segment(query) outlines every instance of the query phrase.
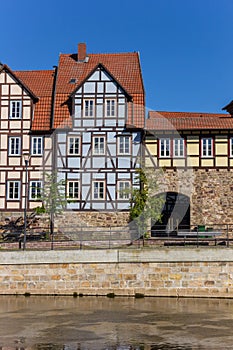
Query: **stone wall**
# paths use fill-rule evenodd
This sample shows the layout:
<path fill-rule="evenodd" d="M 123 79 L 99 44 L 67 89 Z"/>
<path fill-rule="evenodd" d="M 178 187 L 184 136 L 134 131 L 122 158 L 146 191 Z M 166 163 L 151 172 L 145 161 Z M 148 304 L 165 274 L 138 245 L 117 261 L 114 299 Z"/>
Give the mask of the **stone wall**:
<path fill-rule="evenodd" d="M 134 296 L 138 293 L 148 296 L 197 297 L 233 297 L 233 260 L 232 248 L 217 248 L 209 249 L 172 248 L 148 249 L 116 250 L 60 251 L 33 251 L 0 252 L 0 294 L 22 294 L 26 293 L 44 295 L 73 295 L 74 293 L 88 295 L 106 295 L 111 292 L 117 295 Z"/>
<path fill-rule="evenodd" d="M 158 188 L 157 193 L 168 192 L 168 191 L 182 193 L 190 198 L 191 220 L 191 224 L 195 225 L 200 224 L 233 224 L 233 172 L 227 169 L 164 169 L 158 180 L 159 185 Z"/>
<path fill-rule="evenodd" d="M 61 229 L 66 226 L 69 230 L 69 227 L 76 227 L 78 230 L 78 227 L 92 226 L 93 227 L 120 227 L 127 226 L 129 222 L 129 212 L 117 212 L 85 211 L 67 211 L 56 219 L 56 226 Z"/>

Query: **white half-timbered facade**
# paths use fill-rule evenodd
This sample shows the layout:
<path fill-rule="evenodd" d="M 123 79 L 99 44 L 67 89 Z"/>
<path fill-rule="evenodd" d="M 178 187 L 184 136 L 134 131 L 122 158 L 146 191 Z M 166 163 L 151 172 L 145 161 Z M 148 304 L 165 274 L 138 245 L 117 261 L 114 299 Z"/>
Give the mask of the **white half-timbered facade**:
<path fill-rule="evenodd" d="M 130 188 L 135 182 L 135 169 L 141 165 L 140 149 L 142 136 L 142 130 L 137 128 L 131 129 L 126 127 L 127 122 L 128 108 L 131 98 L 124 89 L 100 63 L 85 81 L 71 95 L 73 109 L 72 118 L 72 126 L 68 131 L 56 131 L 57 159 L 56 168 L 59 174 L 59 178 L 65 180 L 67 187 L 68 209 L 77 210 L 97 210 L 112 211 L 129 209 L 129 194 L 124 193 L 123 189 Z"/>

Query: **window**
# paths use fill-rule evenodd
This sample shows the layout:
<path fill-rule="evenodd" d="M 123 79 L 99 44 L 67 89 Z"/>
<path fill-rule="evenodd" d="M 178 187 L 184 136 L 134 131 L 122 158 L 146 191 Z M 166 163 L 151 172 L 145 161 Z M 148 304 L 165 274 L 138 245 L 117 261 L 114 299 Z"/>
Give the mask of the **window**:
<path fill-rule="evenodd" d="M 10 118 L 15 119 L 20 119 L 22 115 L 22 101 L 18 100 L 14 100 L 16 101 L 10 101 Z"/>
<path fill-rule="evenodd" d="M 104 199 L 105 196 L 105 192 L 104 183 L 103 181 L 94 181 L 93 186 L 93 199 L 97 199 L 100 200 Z"/>
<path fill-rule="evenodd" d="M 69 137 L 68 140 L 68 154 L 71 155 L 79 155 L 80 153 L 80 138 L 78 137 Z"/>
<path fill-rule="evenodd" d="M 180 138 L 176 139 L 174 139 L 173 142 L 173 156 L 176 157 L 183 157 L 184 155 L 184 139 Z"/>
<path fill-rule="evenodd" d="M 8 181 L 7 186 L 7 199 L 12 200 L 19 200 L 20 196 L 20 182 L 18 181 Z"/>
<path fill-rule="evenodd" d="M 170 157 L 170 139 L 166 138 L 162 139 L 160 139 L 160 157 Z"/>
<path fill-rule="evenodd" d="M 203 138 L 202 141 L 202 157 L 212 157 L 213 155 L 213 139 L 211 138 Z"/>
<path fill-rule="evenodd" d="M 119 142 L 118 144 L 118 148 L 119 154 L 130 154 L 130 136 L 120 136 L 118 142 Z"/>
<path fill-rule="evenodd" d="M 42 155 L 43 151 L 43 137 L 32 137 L 31 146 L 31 154 L 34 155 Z"/>
<path fill-rule="evenodd" d="M 233 137 L 231 138 L 230 139 L 230 156 L 233 157 Z"/>
<path fill-rule="evenodd" d="M 79 199 L 79 181 L 68 181 L 68 198 L 71 199 Z"/>
<path fill-rule="evenodd" d="M 41 198 L 42 182 L 43 181 L 30 181 L 30 199 L 35 200 L 37 200 Z"/>
<path fill-rule="evenodd" d="M 106 115 L 109 117 L 115 116 L 116 112 L 115 114 L 116 110 L 116 101 L 113 99 L 107 99 L 106 102 Z"/>
<path fill-rule="evenodd" d="M 125 200 L 130 198 L 130 194 L 129 192 L 130 186 L 130 182 L 128 181 L 119 181 L 118 184 L 118 198 L 121 199 L 125 199 Z"/>
<path fill-rule="evenodd" d="M 95 116 L 94 115 L 94 100 L 84 100 L 84 116 L 89 117 Z"/>
<path fill-rule="evenodd" d="M 21 149 L 20 151 L 21 145 L 21 141 L 20 137 L 9 137 L 9 146 L 8 153 L 10 156 L 19 155 L 20 155 Z"/>
<path fill-rule="evenodd" d="M 97 155 L 104 154 L 105 152 L 105 137 L 101 137 L 103 136 L 99 137 L 94 137 L 93 140 L 93 153 Z"/>

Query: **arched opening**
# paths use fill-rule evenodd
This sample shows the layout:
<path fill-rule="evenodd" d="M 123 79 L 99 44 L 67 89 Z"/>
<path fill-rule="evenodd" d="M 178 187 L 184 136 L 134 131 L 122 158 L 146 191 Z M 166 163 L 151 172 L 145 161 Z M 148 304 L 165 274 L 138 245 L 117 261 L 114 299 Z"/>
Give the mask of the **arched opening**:
<path fill-rule="evenodd" d="M 182 230 L 186 230 L 190 228 L 190 198 L 183 194 L 175 192 L 167 192 L 157 195 L 163 197 L 164 204 L 161 215 L 162 213 L 161 221 L 158 221 L 153 224 L 151 230 L 151 236 L 159 236 L 176 235 L 177 229 Z"/>

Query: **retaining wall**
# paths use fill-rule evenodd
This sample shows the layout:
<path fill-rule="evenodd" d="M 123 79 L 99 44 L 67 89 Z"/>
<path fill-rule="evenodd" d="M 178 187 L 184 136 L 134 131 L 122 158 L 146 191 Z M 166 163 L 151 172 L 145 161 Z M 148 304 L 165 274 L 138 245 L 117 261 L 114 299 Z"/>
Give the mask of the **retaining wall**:
<path fill-rule="evenodd" d="M 231 248 L 223 248 L 199 249 L 179 247 L 175 248 L 108 250 L 30 251 L 0 252 L 0 294 L 47 294 L 70 295 L 75 293 L 89 295 L 106 295 L 111 292 L 117 295 L 134 296 L 137 292 L 148 296 L 203 297 L 233 297 L 233 252 Z"/>

